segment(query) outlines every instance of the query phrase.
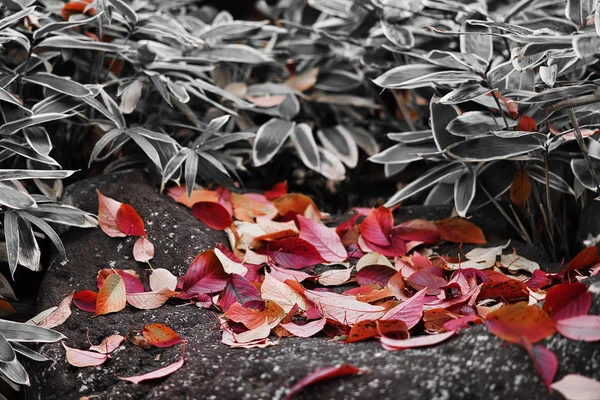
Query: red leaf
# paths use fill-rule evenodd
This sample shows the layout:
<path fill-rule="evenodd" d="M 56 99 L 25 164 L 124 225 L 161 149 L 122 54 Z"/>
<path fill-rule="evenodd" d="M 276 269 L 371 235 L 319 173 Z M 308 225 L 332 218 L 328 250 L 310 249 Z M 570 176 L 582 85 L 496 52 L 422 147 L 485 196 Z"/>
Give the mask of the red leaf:
<path fill-rule="evenodd" d="M 277 198 L 281 197 L 287 194 L 287 183 L 285 180 L 284 182 L 280 182 L 275 184 L 271 189 L 264 192 L 265 197 L 269 200 L 273 200 Z"/>
<path fill-rule="evenodd" d="M 520 169 L 516 173 L 513 179 L 510 189 L 510 196 L 511 200 L 514 204 L 520 208 L 525 208 L 527 200 L 529 199 L 531 192 L 531 184 L 528 173 L 524 170 Z"/>
<path fill-rule="evenodd" d="M 537 306 L 530 306 L 525 302 L 501 306 L 499 310 L 493 312 L 488 315 L 485 323 L 490 331 L 502 339 L 515 343 L 521 343 L 522 339 L 530 343 L 535 343 L 551 335 L 557 331 L 554 323 L 546 312 Z"/>
<path fill-rule="evenodd" d="M 76 14 L 87 14 L 92 16 L 96 14 L 94 7 L 87 8 L 92 2 L 92 0 L 78 0 L 76 1 L 71 1 L 63 5 L 61 12 L 61 17 L 66 21 L 68 21 L 71 15 Z"/>
<path fill-rule="evenodd" d="M 392 235 L 400 238 L 406 241 L 417 241 L 425 243 L 434 243 L 440 239 L 440 234 L 435 225 L 433 225 L 433 229 L 429 229 L 416 226 L 412 226 L 412 221 L 406 221 L 392 228 Z"/>
<path fill-rule="evenodd" d="M 391 245 L 387 246 L 380 246 L 367 240 L 367 239 L 363 237 L 365 244 L 369 247 L 370 251 L 376 252 L 381 254 L 387 257 L 392 257 L 401 256 L 406 254 L 406 247 L 405 242 L 401 238 L 396 236 L 391 236 Z"/>
<path fill-rule="evenodd" d="M 381 287 L 385 287 L 392 276 L 394 276 L 397 272 L 396 270 L 387 266 L 383 265 L 370 265 L 360 269 L 357 274 L 357 281 L 359 285 L 364 286 L 370 286 L 376 283 L 380 285 Z"/>
<path fill-rule="evenodd" d="M 537 128 L 538 129 L 534 119 L 529 116 L 525 115 L 523 115 L 520 119 L 515 129 L 517 131 L 537 132 Z"/>
<path fill-rule="evenodd" d="M 261 294 L 255 286 L 239 274 L 231 274 L 226 286 L 222 293 L 218 303 L 221 308 L 226 312 L 232 304 L 236 303 L 244 304 L 250 301 L 257 300 L 261 300 Z"/>
<path fill-rule="evenodd" d="M 142 219 L 135 209 L 131 205 L 125 204 L 121 204 L 118 210 L 116 217 L 116 223 L 120 230 L 129 236 L 145 236 L 145 232 L 144 223 Z"/>
<path fill-rule="evenodd" d="M 598 252 L 598 248 L 595 246 L 590 246 L 585 249 L 578 254 L 572 261 L 568 263 L 567 267 L 564 273 L 575 270 L 577 270 L 595 265 L 595 264 L 600 263 L 600 256 Z"/>
<path fill-rule="evenodd" d="M 314 245 L 324 260 L 331 262 L 340 262 L 346 260 L 348 256 L 345 248 L 341 240 L 334 230 L 323 225 L 308 218 L 298 215 L 297 219 L 300 226 L 300 238 L 305 240 Z"/>
<path fill-rule="evenodd" d="M 210 227 L 217 230 L 223 230 L 231 225 L 233 222 L 231 214 L 223 204 L 212 202 L 198 202 L 193 205 L 192 210 L 193 215 Z"/>
<path fill-rule="evenodd" d="M 543 309 L 549 313 L 554 321 L 558 321 L 562 319 L 580 316 L 588 313 L 592 304 L 592 296 L 586 285 L 577 282 L 557 285 L 553 287 L 547 292 L 544 304 Z"/>
<path fill-rule="evenodd" d="M 600 316 L 594 315 L 581 315 L 579 316 L 563 319 L 556 321 L 557 330 L 564 336 L 571 339 L 591 342 L 600 340 Z"/>
<path fill-rule="evenodd" d="M 159 323 L 154 323 L 152 324 L 148 324 L 143 328 L 142 334 L 147 341 L 157 347 L 171 347 L 177 344 L 182 342 L 181 337 L 169 327 L 163 324 Z"/>
<path fill-rule="evenodd" d="M 101 194 L 99 190 L 96 190 L 98 198 L 98 220 L 100 228 L 110 237 L 124 237 L 128 235 L 119 228 L 116 220 L 118 212 L 122 203 Z"/>
<path fill-rule="evenodd" d="M 308 386 L 321 381 L 343 376 L 354 375 L 361 373 L 361 369 L 348 364 L 342 364 L 344 365 L 333 367 L 328 367 L 320 369 L 306 376 L 299 381 L 291 388 L 286 397 L 286 400 L 291 400 L 296 393 Z"/>
<path fill-rule="evenodd" d="M 477 301 L 481 301 L 487 299 L 493 299 L 506 302 L 512 302 L 526 300 L 529 298 L 529 293 L 525 284 L 514 279 L 509 279 L 502 282 L 492 282 L 484 283 L 480 292 L 477 298 Z"/>
<path fill-rule="evenodd" d="M 554 353 L 542 345 L 532 345 L 524 340 L 523 346 L 525 347 L 533 361 L 537 371 L 542 381 L 550 392 L 552 382 L 556 374 L 558 367 L 558 361 Z"/>
<path fill-rule="evenodd" d="M 482 231 L 479 227 L 466 220 L 458 218 L 449 218 L 434 222 L 440 233 L 441 239 L 450 242 L 462 243 L 485 244 L 486 240 Z"/>
<path fill-rule="evenodd" d="M 405 339 L 409 338 L 408 329 L 405 322 L 400 320 L 365 320 L 353 325 L 347 337 L 346 342 L 348 343 L 360 341 L 372 338 L 379 335 L 392 336 L 397 339 Z"/>
<path fill-rule="evenodd" d="M 546 273 L 541 270 L 534 270 L 530 279 L 525 282 L 528 287 L 532 289 L 540 289 L 552 283 L 552 279 L 548 277 L 547 273 Z"/>
<path fill-rule="evenodd" d="M 142 283 L 138 277 L 127 271 L 118 269 L 103 269 L 98 272 L 97 277 L 97 285 L 99 289 L 101 289 L 107 277 L 116 273 L 120 275 L 124 282 L 127 293 L 138 293 L 146 291 Z"/>
<path fill-rule="evenodd" d="M 303 239 L 299 238 L 285 238 L 266 245 L 266 254 L 270 257 L 279 265 L 286 268 L 299 269 L 309 266 L 313 266 L 324 261 L 319 252 L 314 245 Z"/>
<path fill-rule="evenodd" d="M 183 290 L 183 293 L 176 297 L 187 298 L 193 297 L 199 294 L 205 294 L 218 292 L 224 289 L 229 279 L 228 275 L 224 270 L 221 263 L 215 254 L 213 249 L 199 253 L 190 265 L 185 275 L 181 278 L 178 286 Z"/>
<path fill-rule="evenodd" d="M 386 207 L 381 206 L 376 209 L 372 209 L 371 213 L 360 223 L 360 232 L 364 239 L 373 244 L 386 247 L 392 244 L 391 236 L 392 236 L 393 219 L 392 212 Z"/>
<path fill-rule="evenodd" d="M 73 303 L 80 309 L 84 311 L 91 312 L 96 312 L 96 307 L 97 293 L 90 290 L 83 290 L 75 292 L 73 299 Z"/>
<path fill-rule="evenodd" d="M 383 336 L 380 339 L 383 348 L 389 351 L 395 351 L 408 349 L 416 347 L 420 347 L 429 346 L 443 342 L 455 334 L 454 330 L 449 332 L 431 335 L 420 336 L 407 339 L 394 339 Z"/>

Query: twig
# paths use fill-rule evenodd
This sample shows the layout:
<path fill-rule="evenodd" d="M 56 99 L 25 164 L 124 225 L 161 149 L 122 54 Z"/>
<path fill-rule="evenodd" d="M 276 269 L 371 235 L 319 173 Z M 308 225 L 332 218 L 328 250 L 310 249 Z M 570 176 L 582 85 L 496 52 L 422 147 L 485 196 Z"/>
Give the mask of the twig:
<path fill-rule="evenodd" d="M 479 184 L 479 186 L 502 215 L 513 228 L 519 233 L 521 237 L 528 245 L 533 245 L 530 237 L 526 231 L 521 231 L 518 226 L 502 208 L 493 196 L 487 191 L 483 185 Z"/>
<path fill-rule="evenodd" d="M 595 103 L 600 101 L 600 88 L 597 88 L 594 93 L 564 100 L 555 103 L 548 108 L 549 111 L 556 111 L 586 105 Z"/>
<path fill-rule="evenodd" d="M 510 130 L 510 126 L 509 125 L 503 109 L 502 108 L 496 94 L 495 90 L 494 90 L 491 92 L 497 106 L 501 114 L 507 130 Z"/>
<path fill-rule="evenodd" d="M 548 160 L 548 156 L 547 152 L 544 153 L 545 169 L 545 189 L 547 209 L 549 221 L 549 227 L 548 225 L 550 239 L 553 245 L 554 227 L 554 221 L 552 205 L 550 193 L 549 172 Z"/>

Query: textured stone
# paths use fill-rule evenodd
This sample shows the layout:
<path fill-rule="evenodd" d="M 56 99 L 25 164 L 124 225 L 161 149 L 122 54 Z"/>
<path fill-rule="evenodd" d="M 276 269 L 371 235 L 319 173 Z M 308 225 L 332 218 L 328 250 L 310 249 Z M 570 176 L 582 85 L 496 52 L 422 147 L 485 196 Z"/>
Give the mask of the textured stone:
<path fill-rule="evenodd" d="M 67 365 L 61 344 L 46 344 L 40 350 L 53 361 L 31 364 L 32 386 L 26 392 L 26 398 L 35 400 L 73 399 L 96 394 L 102 399 L 283 399 L 287 389 L 304 376 L 320 368 L 347 362 L 367 370 L 366 374 L 325 382 L 303 390 L 297 399 L 545 399 L 549 397 L 524 349 L 516 345 L 507 345 L 480 326 L 463 331 L 446 342 L 434 347 L 393 352 L 383 350 L 377 340 L 348 344 L 329 341 L 326 337 L 300 338 L 284 338 L 278 346 L 265 349 L 231 349 L 221 343 L 221 331 L 211 311 L 189 306 L 168 305 L 147 312 L 128 306 L 120 312 L 95 318 L 73 307 L 73 315 L 58 329 L 66 335 L 68 346 L 85 349 L 87 334 L 95 345 L 105 336 L 142 329 L 145 324 L 155 322 L 167 324 L 187 340 L 185 366 L 169 377 L 136 385 L 119 380 L 116 376 L 140 375 L 180 359 L 181 347 L 145 350 L 125 342 L 103 366 L 79 369 Z M 99 188 L 103 194 L 133 205 L 145 221 L 149 236 L 156 246 L 156 256 L 151 265 L 168 269 L 177 275 L 181 275 L 197 252 L 213 247 L 216 242 L 226 242 L 225 234 L 207 228 L 193 217 L 188 210 L 156 192 L 138 172 L 96 178 L 78 183 L 67 190 L 69 202 L 95 213 L 97 206 L 95 189 Z M 55 305 L 73 290 L 95 289 L 95 276 L 100 267 L 135 268 L 147 282 L 146 266 L 132 260 L 133 239 L 109 238 L 100 229 L 92 230 L 72 230 L 63 235 L 70 261 L 64 262 L 56 255 L 51 257 L 50 266 L 41 289 L 38 305 L 39 310 Z M 571 341 L 555 334 L 543 343 L 556 353 L 560 363 L 557 380 L 568 373 L 578 373 L 600 380 L 600 344 Z M 438 214 L 416 209 L 399 210 L 399 218 L 438 218 L 448 216 L 445 210 Z M 595 278 L 594 295 L 594 313 L 600 313 L 600 280 Z M 519 244 L 518 254 L 528 249 Z M 537 258 L 533 252 L 525 257 Z"/>

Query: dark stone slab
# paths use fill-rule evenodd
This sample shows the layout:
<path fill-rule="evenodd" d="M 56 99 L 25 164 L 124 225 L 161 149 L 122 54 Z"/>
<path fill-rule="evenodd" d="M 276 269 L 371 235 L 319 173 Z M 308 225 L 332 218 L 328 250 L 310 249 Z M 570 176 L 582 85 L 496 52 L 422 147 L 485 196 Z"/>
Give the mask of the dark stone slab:
<path fill-rule="evenodd" d="M 141 330 L 146 323 L 157 322 L 169 325 L 187 341 L 185 364 L 179 371 L 165 378 L 136 385 L 119 380 L 116 376 L 139 375 L 164 366 L 179 359 L 182 347 L 144 350 L 125 342 L 103 366 L 79 369 L 67 365 L 61 344 L 46 344 L 40 350 L 53 361 L 29 365 L 33 385 L 26 392 L 26 398 L 35 400 L 76 399 L 83 396 L 97 395 L 102 399 L 284 399 L 287 389 L 304 376 L 320 368 L 347 362 L 370 371 L 364 375 L 345 378 L 316 385 L 300 393 L 298 399 L 545 399 L 550 396 L 540 381 L 529 357 L 520 346 L 506 345 L 481 326 L 469 329 L 434 347 L 387 353 L 376 341 L 347 344 L 330 341 L 324 337 L 282 339 L 280 345 L 264 349 L 231 349 L 221 343 L 221 332 L 212 312 L 192 306 L 167 305 L 147 312 L 128 306 L 121 312 L 95 318 L 73 307 L 73 315 L 58 329 L 68 337 L 65 344 L 85 350 L 87 333 L 94 344 L 110 334 Z M 152 266 L 166 268 L 177 275 L 182 274 L 193 257 L 200 251 L 213 247 L 216 242 L 226 242 L 225 234 L 208 229 L 168 197 L 159 195 L 138 173 L 96 178 L 78 183 L 68 189 L 70 201 L 89 211 L 96 211 L 95 187 L 99 187 L 104 194 L 133 205 L 146 222 L 149 235 L 158 250 Z M 66 264 L 54 255 L 40 293 L 38 308 L 44 309 L 55 305 L 73 290 L 94 288 L 96 271 L 103 267 L 133 268 L 145 276 L 145 267 L 131 259 L 133 240 L 109 238 L 98 229 L 70 231 L 63 236 L 70 259 Z M 557 380 L 568 373 L 578 373 L 600 380 L 600 344 L 571 341 L 555 335 L 543 343 L 556 353 L 560 363 Z M 593 312 L 600 313 L 600 279 L 596 279 Z M 412 214 L 411 218 L 432 218 L 431 214 Z"/>

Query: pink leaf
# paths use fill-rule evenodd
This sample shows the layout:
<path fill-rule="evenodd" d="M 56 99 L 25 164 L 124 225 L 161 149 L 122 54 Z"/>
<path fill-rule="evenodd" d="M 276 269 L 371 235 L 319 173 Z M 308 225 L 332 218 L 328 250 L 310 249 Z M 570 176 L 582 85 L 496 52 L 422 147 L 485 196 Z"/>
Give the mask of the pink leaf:
<path fill-rule="evenodd" d="M 300 226 L 300 238 L 305 240 L 314 245 L 324 260 L 331 262 L 340 262 L 347 259 L 348 255 L 344 246 L 340 238 L 335 232 L 334 230 L 298 214 L 297 219 Z"/>
<path fill-rule="evenodd" d="M 448 331 L 456 331 L 468 328 L 474 325 L 478 325 L 483 323 L 483 320 L 481 316 L 473 314 L 469 314 L 471 315 L 464 316 L 460 318 L 450 320 L 444 323 L 443 327 Z"/>
<path fill-rule="evenodd" d="M 374 284 L 378 284 L 382 287 L 385 287 L 389 281 L 397 272 L 396 270 L 387 266 L 383 265 L 369 265 L 360 269 L 356 276 L 358 284 L 362 286 L 370 286 Z"/>
<path fill-rule="evenodd" d="M 270 265 L 270 272 L 271 276 L 280 281 L 285 282 L 288 278 L 294 281 L 301 282 L 309 278 L 311 278 L 314 276 L 305 272 L 296 270 L 292 270 L 284 268 L 279 267 L 274 265 Z"/>
<path fill-rule="evenodd" d="M 159 291 L 147 292 L 143 292 L 127 294 L 126 297 L 127 303 L 136 308 L 141 309 L 153 309 L 157 308 L 161 306 L 172 296 L 176 294 L 176 292 L 166 289 L 162 289 Z"/>
<path fill-rule="evenodd" d="M 441 292 L 441 288 L 445 287 L 447 284 L 446 280 L 442 277 L 436 276 L 426 271 L 422 270 L 416 272 L 412 274 L 407 278 L 407 282 L 414 288 L 418 290 L 425 288 L 427 288 L 427 295 L 437 295 Z"/>
<path fill-rule="evenodd" d="M 261 289 L 261 295 L 264 300 L 270 300 L 274 302 L 282 308 L 287 313 L 296 305 L 305 311 L 306 307 L 306 302 L 303 296 L 286 284 L 276 279 L 268 273 L 265 273 L 265 277 Z"/>
<path fill-rule="evenodd" d="M 74 295 L 74 291 L 70 295 L 63 299 L 55 310 L 41 321 L 38 326 L 49 328 L 53 328 L 59 326 L 67 320 L 71 314 L 71 305 Z"/>
<path fill-rule="evenodd" d="M 150 287 L 152 291 L 160 291 L 164 289 L 175 290 L 177 286 L 177 278 L 169 271 L 163 268 L 158 268 L 152 270 L 149 280 Z"/>
<path fill-rule="evenodd" d="M 291 388 L 286 397 L 286 400 L 291 400 L 295 394 L 304 388 L 315 383 L 337 377 L 360 374 L 361 370 L 358 368 L 348 364 L 344 364 L 340 366 L 322 368 L 306 376 L 299 381 Z"/>
<path fill-rule="evenodd" d="M 380 246 L 388 246 L 392 243 L 391 241 L 393 222 L 392 212 L 388 209 L 382 206 L 376 209 L 372 209 L 368 216 L 360 223 L 360 233 L 367 241 Z"/>
<path fill-rule="evenodd" d="M 556 374 L 558 367 L 558 361 L 554 353 L 542 345 L 532 345 L 526 342 L 523 344 L 532 359 L 540 377 L 550 392 L 552 382 Z"/>
<path fill-rule="evenodd" d="M 128 235 L 120 229 L 117 223 L 117 214 L 122 203 L 101 194 L 99 190 L 96 190 L 99 202 L 98 215 L 98 221 L 101 229 L 110 237 L 124 237 Z"/>
<path fill-rule="evenodd" d="M 66 351 L 66 355 L 68 363 L 73 366 L 78 367 L 83 367 L 96 366 L 100 365 L 104 363 L 109 356 L 105 354 L 99 354 L 95 352 L 88 351 L 71 348 L 62 343 Z"/>
<path fill-rule="evenodd" d="M 146 237 L 141 237 L 136 240 L 133 250 L 134 259 L 139 262 L 147 262 L 151 260 L 154 256 L 154 246 Z"/>
<path fill-rule="evenodd" d="M 309 301 L 313 302 L 318 309 L 320 309 L 324 317 L 331 319 L 343 324 L 351 326 L 363 320 L 373 320 L 381 318 L 385 312 L 385 308 L 380 306 L 376 306 L 356 300 L 353 296 L 342 295 L 331 292 L 322 292 L 309 290 L 305 290 L 304 294 Z"/>
<path fill-rule="evenodd" d="M 600 340 L 600 316 L 594 315 L 583 315 L 564 319 L 556 321 L 556 328 L 562 335 L 570 339 L 591 342 Z"/>
<path fill-rule="evenodd" d="M 306 338 L 314 335 L 319 332 L 325 327 L 326 323 L 326 318 L 322 318 L 317 320 L 311 321 L 303 325 L 299 325 L 294 323 L 288 323 L 279 325 L 289 332 L 298 337 Z"/>
<path fill-rule="evenodd" d="M 351 278 L 352 268 L 345 268 L 343 269 L 332 269 L 325 271 L 318 276 L 318 281 L 321 285 L 328 286 L 336 286 L 341 285 L 345 283 Z"/>
<path fill-rule="evenodd" d="M 97 345 L 91 345 L 89 350 L 94 351 L 98 353 L 104 354 L 108 354 L 116 350 L 125 339 L 125 337 L 120 335 L 110 335 L 102 340 L 101 344 Z"/>
<path fill-rule="evenodd" d="M 137 376 L 125 377 L 118 377 L 119 379 L 131 382 L 135 384 L 138 384 L 143 381 L 155 379 L 164 377 L 169 375 L 175 372 L 181 368 L 184 363 L 184 358 L 183 353 L 181 357 L 178 361 L 167 366 L 150 372 L 142 375 Z M 185 345 L 184 347 L 184 353 L 185 351 Z"/>
<path fill-rule="evenodd" d="M 121 276 L 125 285 L 126 291 L 128 294 L 135 293 L 144 292 L 144 287 L 139 278 L 136 272 L 132 270 L 108 269 L 103 269 L 98 272 L 97 279 L 97 284 L 99 289 L 104 285 L 105 279 L 112 275 L 116 273 Z"/>
<path fill-rule="evenodd" d="M 454 335 L 457 331 L 450 331 L 445 333 L 422 336 L 406 339 L 393 339 L 383 336 L 380 339 L 383 348 L 389 351 L 394 351 L 408 349 L 416 347 L 421 347 L 434 345 L 442 342 Z"/>
<path fill-rule="evenodd" d="M 406 244 L 404 240 L 396 236 L 392 236 L 390 240 L 391 244 L 387 246 L 381 246 L 370 241 L 366 237 L 362 237 L 363 241 L 371 252 L 376 252 L 381 254 L 387 257 L 391 257 L 402 256 L 406 254 Z M 359 241 L 359 245 L 361 245 L 361 249 L 363 247 Z"/>
<path fill-rule="evenodd" d="M 425 288 L 418 292 L 406 301 L 389 310 L 381 319 L 386 320 L 401 320 L 406 323 L 408 329 L 410 329 L 416 325 L 420 320 L 423 314 L 423 307 L 427 289 Z"/>
<path fill-rule="evenodd" d="M 600 382 L 590 378 L 575 374 L 569 374 L 560 380 L 552 383 L 551 388 L 559 392 L 568 400 L 597 400 L 600 392 Z"/>

